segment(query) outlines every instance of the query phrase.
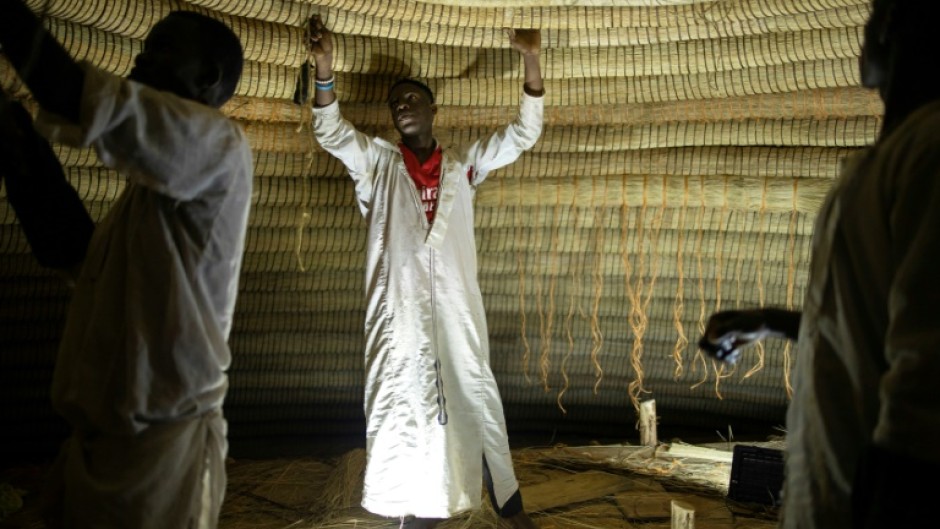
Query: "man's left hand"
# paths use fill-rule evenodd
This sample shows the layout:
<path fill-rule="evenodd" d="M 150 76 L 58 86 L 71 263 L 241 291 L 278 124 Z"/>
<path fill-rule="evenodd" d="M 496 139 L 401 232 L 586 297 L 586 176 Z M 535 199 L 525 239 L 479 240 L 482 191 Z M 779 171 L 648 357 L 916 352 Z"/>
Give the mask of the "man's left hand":
<path fill-rule="evenodd" d="M 506 28 L 505 31 L 510 40 L 512 47 L 524 55 L 535 55 L 539 54 L 541 41 L 540 30 L 536 29 L 518 29 Z"/>

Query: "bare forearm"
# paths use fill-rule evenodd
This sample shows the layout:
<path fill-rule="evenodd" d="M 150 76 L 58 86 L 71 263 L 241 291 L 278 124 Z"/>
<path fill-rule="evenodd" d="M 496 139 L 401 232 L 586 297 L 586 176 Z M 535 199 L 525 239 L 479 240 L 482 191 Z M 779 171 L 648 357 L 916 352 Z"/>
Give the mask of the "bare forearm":
<path fill-rule="evenodd" d="M 334 78 L 334 73 L 332 67 L 332 54 L 316 57 L 316 77 L 317 81 L 326 81 Z M 331 85 L 328 89 L 325 86 L 315 83 L 315 106 L 322 107 L 331 104 L 336 98 L 334 89 Z"/>
<path fill-rule="evenodd" d="M 532 53 L 523 55 L 523 60 L 525 68 L 525 80 L 524 89 L 529 95 L 540 96 L 544 94 L 544 88 L 540 65 L 539 57 L 538 53 Z"/>

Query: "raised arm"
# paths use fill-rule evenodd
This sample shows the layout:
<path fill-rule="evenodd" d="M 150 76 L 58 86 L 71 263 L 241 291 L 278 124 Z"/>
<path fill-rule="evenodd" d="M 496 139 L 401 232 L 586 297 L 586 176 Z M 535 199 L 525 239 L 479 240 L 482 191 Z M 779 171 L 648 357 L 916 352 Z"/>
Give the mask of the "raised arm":
<path fill-rule="evenodd" d="M 721 311 L 711 315 L 707 324 L 705 332 L 698 344 L 701 349 L 719 359 L 733 364 L 739 359 L 741 349 L 754 342 L 770 336 L 795 340 L 798 335 L 801 317 L 800 312 L 774 308 L 760 308 L 762 309 Z"/>
<path fill-rule="evenodd" d="M 0 180 L 4 181 L 8 202 L 15 212 L 33 254 L 41 266 L 60 271 L 71 283 L 77 278 L 94 228 L 94 223 L 75 189 L 71 187 L 57 158 L 49 143 L 34 130 L 31 116 L 23 106 L 12 100 L 0 88 Z"/>
<path fill-rule="evenodd" d="M 314 58 L 316 67 L 315 94 L 315 105 L 320 108 L 331 104 L 336 98 L 334 90 L 334 76 L 332 67 L 333 59 L 333 51 L 332 34 L 324 25 L 319 15 L 312 15 L 308 25 L 308 40 L 307 44 L 309 53 Z"/>
<path fill-rule="evenodd" d="M 515 29 L 507 28 L 506 32 L 509 37 L 511 45 L 522 55 L 524 66 L 524 89 L 528 95 L 539 97 L 545 93 L 541 73 L 539 55 L 541 42 L 540 31 L 536 29 Z"/>
<path fill-rule="evenodd" d="M 542 132 L 544 104 L 543 97 L 544 91 L 539 64 L 540 34 L 538 30 L 510 29 L 506 31 L 512 46 L 522 54 L 525 70 L 524 94 L 521 101 L 519 114 L 509 125 L 469 146 L 467 159 L 473 164 L 474 172 L 471 183 L 477 185 L 487 178 L 490 172 L 513 162 L 523 153 L 534 146 Z"/>
<path fill-rule="evenodd" d="M 84 82 L 84 74 L 82 70 L 61 46 L 42 25 L 36 15 L 19 0 L 5 0 L 0 3 L 0 43 L 5 54 L 42 108 L 74 123 L 79 121 L 80 100 Z"/>
<path fill-rule="evenodd" d="M 356 192 L 361 212 L 365 215 L 370 207 L 375 166 L 379 153 L 371 138 L 359 131 L 347 120 L 342 117 L 333 88 L 332 51 L 333 53 L 332 34 L 324 25 L 319 15 L 313 15 L 309 22 L 308 50 L 316 62 L 316 74 L 317 78 L 313 114 L 313 132 L 320 146 L 343 163 L 356 185 Z"/>

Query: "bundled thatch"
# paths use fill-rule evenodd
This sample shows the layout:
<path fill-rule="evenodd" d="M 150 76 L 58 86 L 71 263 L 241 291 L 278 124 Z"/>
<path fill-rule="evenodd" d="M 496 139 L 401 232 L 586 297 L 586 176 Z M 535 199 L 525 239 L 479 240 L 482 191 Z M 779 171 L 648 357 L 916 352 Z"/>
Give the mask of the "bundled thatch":
<path fill-rule="evenodd" d="M 126 74 L 148 28 L 173 8 L 200 10 L 233 26 L 243 40 L 248 64 L 236 98 L 223 109 L 246 128 L 256 155 L 255 193 L 232 343 L 234 358 L 227 409 L 233 438 L 351 432 L 361 427 L 364 224 L 343 167 L 319 148 L 310 136 L 308 111 L 292 102 L 305 57 L 304 22 L 316 12 L 336 34 L 337 92 L 346 117 L 368 133 L 393 136 L 383 99 L 390 80 L 403 74 L 426 79 L 442 105 L 436 125 L 438 138 L 447 145 L 483 134 L 513 118 L 521 90 L 522 63 L 502 32 L 502 27 L 537 27 L 544 37 L 541 58 L 546 84 L 546 124 L 540 143 L 516 163 L 493 174 L 477 193 L 476 213 L 481 283 L 489 318 L 493 366 L 504 397 L 510 426 L 546 430 L 603 424 L 621 431 L 632 428 L 636 403 L 653 396 L 669 422 L 713 427 L 736 421 L 781 421 L 787 402 L 791 351 L 778 342 L 752 352 L 734 372 L 713 363 L 694 348 L 708 314 L 717 309 L 763 305 L 800 307 L 815 213 L 846 155 L 873 139 L 882 111 L 876 95 L 858 88 L 856 56 L 868 0 L 526 0 L 522 1 L 302 0 L 119 0 L 113 1 L 31 0 L 51 30 L 75 56 L 118 74 Z M 17 423 L 24 441 L 56 432 L 45 390 L 68 293 L 55 277 L 36 266 L 0 190 L 0 341 L 5 423 Z M 92 152 L 55 146 L 67 171 L 95 218 L 104 214 L 124 185 L 118 174 L 102 167 Z M 28 100 L 5 63 L 0 69 L 3 86 Z"/>
<path fill-rule="evenodd" d="M 668 526 L 669 505 L 672 500 L 683 501 L 696 507 L 697 527 L 769 529 L 775 525 L 776 509 L 756 504 L 740 504 L 726 498 L 730 474 L 730 445 L 718 449 L 678 443 L 654 449 L 627 445 L 607 446 L 533 448 L 515 451 L 514 460 L 527 509 L 541 527 L 597 529 Z M 229 494 L 221 526 L 230 529 L 283 529 L 397 528 L 403 520 L 383 518 L 368 513 L 360 507 L 364 453 L 361 449 L 349 452 L 325 465 L 314 461 L 255 461 L 230 464 L 235 490 Z M 497 517 L 484 499 L 484 508 L 449 519 L 439 526 L 443 529 L 468 529 L 497 527 Z M 325 467 L 332 467 L 327 478 L 323 477 Z M 297 505 L 307 506 L 305 513 Z"/>

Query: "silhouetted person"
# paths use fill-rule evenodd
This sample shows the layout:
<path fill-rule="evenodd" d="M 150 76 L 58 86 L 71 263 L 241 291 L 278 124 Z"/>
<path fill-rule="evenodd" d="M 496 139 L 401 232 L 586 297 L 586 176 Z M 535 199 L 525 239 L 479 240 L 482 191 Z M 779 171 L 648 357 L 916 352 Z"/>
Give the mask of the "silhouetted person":
<path fill-rule="evenodd" d="M 940 176 L 940 81 L 932 60 L 940 54 L 940 3 L 935 0 L 875 0 L 865 31 L 860 67 L 864 86 L 878 89 L 885 106 L 884 122 L 876 144 L 850 157 L 819 213 L 815 227 L 810 275 L 802 313 L 771 309 L 720 312 L 711 317 L 699 346 L 723 359 L 736 360 L 740 348 L 769 334 L 797 340 L 793 399 L 788 409 L 785 478 L 781 523 L 784 528 L 916 528 L 937 526 L 934 503 L 940 489 L 933 477 L 940 469 L 940 336 Z"/>

